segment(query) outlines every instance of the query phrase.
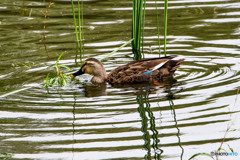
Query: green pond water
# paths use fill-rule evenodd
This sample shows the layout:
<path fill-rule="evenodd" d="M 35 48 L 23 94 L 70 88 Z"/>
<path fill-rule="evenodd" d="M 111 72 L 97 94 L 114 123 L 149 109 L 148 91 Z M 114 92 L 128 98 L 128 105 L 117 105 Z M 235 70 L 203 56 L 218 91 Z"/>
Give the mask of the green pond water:
<path fill-rule="evenodd" d="M 142 159 L 185 160 L 197 153 L 211 153 L 219 148 L 224 138 L 221 152 L 230 152 L 232 148 L 236 156 L 219 156 L 218 159 L 226 160 L 230 159 L 235 160 L 240 158 L 240 132 L 239 128 L 240 118 L 240 98 L 237 93 L 240 83 L 240 2 L 232 0 L 181 0 L 169 1 L 168 20 L 167 55 L 180 55 L 185 57 L 185 61 L 175 74 L 176 82 L 166 82 L 159 86 L 148 85 L 144 84 L 116 87 L 109 85 L 97 87 L 90 83 L 91 75 L 82 75 L 77 82 L 71 82 L 67 87 L 49 87 L 49 94 L 41 85 L 49 72 L 54 73 L 48 66 L 54 64 L 59 54 L 65 52 L 60 62 L 76 70 L 80 69 L 75 63 L 76 46 L 74 25 L 70 0 L 54 0 L 46 18 L 46 51 L 43 42 L 44 15 L 50 2 L 46 0 L 33 1 L 27 0 L 0 0 L 0 6 L 0 157 L 13 157 L 7 159 L 22 160 L 61 160 Z M 131 39 L 132 9 L 132 0 L 85 0 L 83 3 L 84 59 L 91 57 L 101 58 Z M 144 52 L 146 58 L 158 57 L 158 39 L 157 35 L 155 1 L 147 1 L 145 30 L 144 35 Z M 133 57 L 130 44 L 103 62 L 108 73 L 114 68 L 132 61 Z M 157 1 L 158 8 L 161 39 L 161 53 L 163 46 L 163 1 Z M 194 159 L 207 160 L 212 158 L 205 156 L 199 156 Z M 67 70 L 63 70 L 64 73 L 72 73 Z M 225 135 L 227 128 L 231 129 Z M 93 26 L 93 30 L 88 28 Z"/>

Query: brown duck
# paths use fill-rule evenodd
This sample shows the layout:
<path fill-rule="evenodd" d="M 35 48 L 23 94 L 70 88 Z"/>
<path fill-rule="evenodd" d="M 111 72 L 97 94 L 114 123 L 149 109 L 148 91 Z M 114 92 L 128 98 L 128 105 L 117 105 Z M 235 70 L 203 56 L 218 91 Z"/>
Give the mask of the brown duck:
<path fill-rule="evenodd" d="M 93 75 L 91 82 L 96 84 L 103 83 L 107 82 L 111 84 L 126 84 L 146 82 L 160 81 L 165 77 L 172 76 L 175 71 L 176 71 L 178 67 L 179 69 L 180 63 L 184 61 L 184 59 L 179 59 L 177 55 L 176 57 L 175 55 L 173 56 L 169 56 L 158 58 L 150 58 L 131 62 L 125 65 L 117 67 L 117 68 L 112 71 L 107 75 L 104 67 L 100 61 L 94 58 L 88 58 L 83 64 L 79 71 L 76 72 L 70 75 L 71 77 L 75 77 L 82 74 L 87 73 Z"/>

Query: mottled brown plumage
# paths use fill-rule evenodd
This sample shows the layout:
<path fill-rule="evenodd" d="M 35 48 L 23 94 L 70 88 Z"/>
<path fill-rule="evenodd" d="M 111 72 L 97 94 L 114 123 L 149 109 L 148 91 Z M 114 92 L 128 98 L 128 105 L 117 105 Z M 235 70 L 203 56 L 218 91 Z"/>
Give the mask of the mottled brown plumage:
<path fill-rule="evenodd" d="M 159 81 L 168 76 L 172 76 L 175 71 L 176 71 L 180 64 L 180 63 L 184 61 L 184 59 L 174 60 L 175 56 L 166 56 L 168 57 L 156 58 L 150 58 L 137 61 L 134 61 L 122 66 L 117 67 L 117 68 L 112 71 L 107 75 L 105 69 L 101 63 L 101 62 L 94 58 L 91 58 L 87 59 L 79 71 L 71 75 L 73 77 L 86 73 L 88 73 L 94 75 L 94 76 L 91 81 L 94 83 L 103 83 L 107 81 L 108 83 L 113 84 L 128 84 L 132 83 L 149 82 L 156 80 Z"/>

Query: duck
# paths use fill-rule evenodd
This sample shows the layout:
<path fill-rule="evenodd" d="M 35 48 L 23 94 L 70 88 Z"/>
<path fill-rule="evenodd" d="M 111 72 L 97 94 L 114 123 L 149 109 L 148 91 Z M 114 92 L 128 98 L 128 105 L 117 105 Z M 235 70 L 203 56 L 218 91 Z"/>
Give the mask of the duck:
<path fill-rule="evenodd" d="M 161 57 L 155 58 L 148 58 L 140 60 L 133 61 L 127 64 L 120 66 L 113 70 L 108 74 L 107 75 L 106 70 L 103 65 L 98 59 L 94 58 L 89 58 L 84 61 L 83 64 L 80 69 L 76 72 L 69 75 L 73 78 L 80 75 L 87 73 L 88 74 L 93 75 L 91 82 L 94 84 L 100 84 L 108 82 L 110 84 L 130 84 L 146 82 L 160 81 L 164 79 L 164 77 L 166 77 L 173 76 L 174 72 L 180 67 L 180 65 L 184 60 L 184 58 L 180 58 L 176 55 L 172 55 L 170 56 Z"/>

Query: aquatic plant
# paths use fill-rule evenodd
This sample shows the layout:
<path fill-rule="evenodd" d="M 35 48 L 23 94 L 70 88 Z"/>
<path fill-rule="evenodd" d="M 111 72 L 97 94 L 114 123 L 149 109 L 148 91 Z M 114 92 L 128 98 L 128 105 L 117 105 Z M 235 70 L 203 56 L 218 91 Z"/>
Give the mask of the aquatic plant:
<path fill-rule="evenodd" d="M 167 16 L 168 4 L 168 0 L 164 0 L 164 56 L 166 56 L 166 48 L 167 32 L 167 18 L 168 20 Z M 159 20 L 158 15 L 157 0 L 155 0 L 156 15 L 157 27 L 158 44 L 159 50 L 159 57 L 161 52 L 160 47 L 160 35 L 159 22 L 158 24 Z"/>
<path fill-rule="evenodd" d="M 3 152 L 5 153 L 0 153 L 0 160 L 8 160 L 12 159 L 12 156 L 14 155 L 7 153 Z"/>
<path fill-rule="evenodd" d="M 50 7 L 53 5 L 52 0 L 49 0 L 49 4 L 47 9 L 44 15 L 44 19 L 43 30 L 43 42 L 45 49 L 45 50 L 47 54 L 48 58 L 50 58 L 50 57 L 47 50 L 46 41 L 46 20 Z"/>
<path fill-rule="evenodd" d="M 46 68 L 50 68 L 55 67 L 56 71 L 55 69 L 55 74 L 51 76 L 50 77 L 50 73 L 49 72 L 47 76 L 46 77 L 45 82 L 43 84 L 44 87 L 52 87 L 54 85 L 63 86 L 67 85 L 67 80 L 70 79 L 70 76 L 63 73 L 61 69 L 64 68 L 68 69 L 68 70 L 72 71 L 72 69 L 65 65 L 59 63 L 59 61 L 64 53 L 63 51 L 59 56 L 55 64 L 51 65 L 48 67 Z"/>
<path fill-rule="evenodd" d="M 76 51 L 75 62 L 77 65 L 77 57 L 79 53 L 80 59 L 81 63 L 82 62 L 83 52 L 83 32 L 82 28 L 83 22 L 83 1 L 81 1 L 81 5 L 79 0 L 78 1 L 78 23 L 77 25 L 77 21 L 76 19 L 74 5 L 73 0 L 71 0 L 72 10 L 73 17 L 75 30 L 76 40 L 76 46 L 77 44 Z"/>
<path fill-rule="evenodd" d="M 134 55 L 134 59 L 137 60 L 141 59 L 142 57 L 141 51 L 140 50 L 142 44 L 143 46 L 143 40 L 141 45 L 141 39 L 143 38 L 143 34 L 145 17 L 145 12 L 146 0 L 133 0 L 133 4 L 132 21 L 132 40 L 133 38 L 132 45 L 132 51 Z M 144 2 L 144 6 L 143 4 Z M 144 15 L 143 13 L 144 11 Z"/>
<path fill-rule="evenodd" d="M 195 158 L 195 157 L 202 156 L 206 156 L 211 158 L 214 159 L 209 153 L 197 153 L 195 154 L 188 159 L 191 160 Z"/>
<path fill-rule="evenodd" d="M 173 116 L 175 124 L 176 130 L 177 128 L 177 133 L 176 135 L 178 140 L 178 144 L 181 149 L 181 154 L 180 159 L 183 159 L 184 149 L 182 146 L 181 142 L 180 133 L 180 129 L 179 129 L 177 120 L 176 116 L 175 105 L 173 101 L 174 97 L 174 94 L 170 91 L 167 96 L 167 97 L 169 101 L 169 105 L 172 111 Z"/>
<path fill-rule="evenodd" d="M 18 62 L 12 63 L 12 67 L 15 68 L 31 68 L 34 64 L 34 62 L 28 61 L 24 62 Z"/>
<path fill-rule="evenodd" d="M 133 39 L 132 39 L 128 41 L 118 48 L 105 56 L 104 57 L 99 60 L 102 61 L 107 58 L 109 57 L 124 47 L 133 41 Z"/>
<path fill-rule="evenodd" d="M 156 19 L 157 29 L 158 43 L 158 48 L 159 46 L 158 50 L 159 48 L 159 57 L 161 52 L 160 47 L 160 37 L 159 24 L 158 11 L 157 4 L 157 0 L 155 0 L 156 16 Z"/>
<path fill-rule="evenodd" d="M 158 137 L 159 133 L 156 127 L 156 119 L 151 109 L 151 106 L 149 100 L 149 91 L 146 87 L 146 90 L 143 88 L 140 89 L 141 92 L 139 93 L 144 93 L 136 96 L 136 100 L 139 106 L 138 109 L 139 114 L 141 118 L 141 122 L 142 126 L 141 125 L 141 130 L 143 134 L 144 146 L 147 152 L 144 157 L 146 159 L 152 159 L 152 156 L 156 160 L 156 159 L 160 160 L 161 159 L 161 155 L 163 152 L 163 151 L 159 146 L 160 140 Z M 151 149 L 152 150 L 154 150 L 154 155 L 152 155 Z M 148 128 L 149 128 L 152 134 L 149 133 Z"/>
<path fill-rule="evenodd" d="M 164 54 L 166 57 L 166 45 L 167 31 L 167 16 L 168 4 L 168 0 L 164 0 Z"/>
<path fill-rule="evenodd" d="M 145 12 L 146 4 L 146 0 L 133 0 L 132 22 L 132 38 L 134 39 L 132 42 L 132 51 L 134 55 L 134 59 L 137 60 L 141 59 L 144 55 L 143 53 L 144 37 L 145 18 Z M 166 46 L 167 28 L 167 16 L 168 4 L 168 0 L 164 0 L 164 54 L 166 57 Z M 158 42 L 159 50 L 159 57 L 160 55 L 160 37 L 159 20 L 158 15 L 157 0 L 155 0 L 156 13 L 157 29 Z M 139 49 L 142 48 L 142 51 Z"/>

